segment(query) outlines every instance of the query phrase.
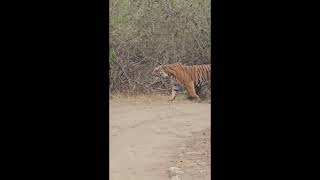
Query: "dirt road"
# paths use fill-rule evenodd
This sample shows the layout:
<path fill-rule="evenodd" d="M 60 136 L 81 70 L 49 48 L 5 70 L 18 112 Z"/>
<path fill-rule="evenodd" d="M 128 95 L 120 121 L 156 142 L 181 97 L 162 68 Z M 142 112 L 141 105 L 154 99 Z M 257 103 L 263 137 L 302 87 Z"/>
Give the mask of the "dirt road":
<path fill-rule="evenodd" d="M 167 101 L 168 97 L 152 97 L 142 96 L 144 97 L 120 98 L 111 99 L 110 104 L 110 180 L 169 180 L 167 171 L 168 167 L 179 167 L 184 172 L 181 176 L 181 180 L 185 180 L 198 179 L 196 180 L 210 179 L 210 131 L 211 111 L 209 103 L 194 103 L 184 99 L 171 102 Z"/>

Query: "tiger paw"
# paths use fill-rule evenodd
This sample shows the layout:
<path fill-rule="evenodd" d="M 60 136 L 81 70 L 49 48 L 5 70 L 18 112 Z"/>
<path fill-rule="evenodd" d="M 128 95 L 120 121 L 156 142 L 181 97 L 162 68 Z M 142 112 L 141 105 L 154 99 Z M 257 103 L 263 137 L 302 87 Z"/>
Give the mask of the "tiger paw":
<path fill-rule="evenodd" d="M 199 98 L 195 98 L 194 97 L 193 102 L 200 103 L 201 101 L 201 99 Z"/>

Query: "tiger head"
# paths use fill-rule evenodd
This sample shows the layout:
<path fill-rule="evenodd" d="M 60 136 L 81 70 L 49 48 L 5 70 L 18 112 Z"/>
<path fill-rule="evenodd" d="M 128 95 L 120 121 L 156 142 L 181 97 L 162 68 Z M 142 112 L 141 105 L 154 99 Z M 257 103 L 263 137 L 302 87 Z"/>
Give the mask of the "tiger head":
<path fill-rule="evenodd" d="M 152 71 L 152 75 L 158 78 L 164 77 L 165 78 L 170 76 L 164 71 L 163 65 L 161 65 L 157 67 Z"/>

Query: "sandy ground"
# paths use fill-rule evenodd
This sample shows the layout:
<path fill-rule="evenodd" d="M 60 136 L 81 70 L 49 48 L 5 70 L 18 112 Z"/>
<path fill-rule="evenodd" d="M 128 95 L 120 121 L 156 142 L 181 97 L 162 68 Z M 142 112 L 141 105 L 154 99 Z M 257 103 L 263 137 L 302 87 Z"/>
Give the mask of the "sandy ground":
<path fill-rule="evenodd" d="M 202 180 L 210 180 L 210 174 L 211 159 L 210 148 L 210 131 L 211 111 L 210 104 L 206 102 L 198 103 L 194 103 L 184 98 L 178 98 L 173 102 L 167 102 L 168 96 L 149 96 L 127 97 L 122 96 L 120 97 L 113 97 L 110 102 L 110 180 L 165 180 L 170 179 L 167 172 L 168 167 L 179 167 L 184 173 L 180 175 L 181 180 L 189 180 L 193 179 Z"/>

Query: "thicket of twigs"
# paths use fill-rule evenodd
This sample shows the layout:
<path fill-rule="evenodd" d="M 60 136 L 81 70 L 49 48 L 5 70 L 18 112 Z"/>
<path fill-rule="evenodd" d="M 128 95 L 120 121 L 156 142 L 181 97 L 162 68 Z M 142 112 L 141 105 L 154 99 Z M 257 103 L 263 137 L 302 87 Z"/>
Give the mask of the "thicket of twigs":
<path fill-rule="evenodd" d="M 190 65 L 196 64 L 211 63 L 211 41 L 210 37 L 211 27 L 211 0 L 114 0 L 110 0 L 110 11 L 109 29 L 110 33 L 110 55 L 109 59 L 110 69 L 109 75 L 110 79 L 110 93 L 120 92 L 143 93 L 161 92 L 170 93 L 168 83 L 154 82 L 151 72 L 160 62 L 165 64 L 179 62 Z"/>

